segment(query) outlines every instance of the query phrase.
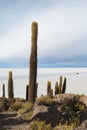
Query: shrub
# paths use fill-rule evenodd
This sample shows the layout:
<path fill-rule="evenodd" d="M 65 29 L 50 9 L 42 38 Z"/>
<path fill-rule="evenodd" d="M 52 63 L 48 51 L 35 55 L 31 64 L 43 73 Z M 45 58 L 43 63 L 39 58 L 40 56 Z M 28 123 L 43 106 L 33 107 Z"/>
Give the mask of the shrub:
<path fill-rule="evenodd" d="M 58 126 L 56 126 L 54 130 L 73 130 L 72 126 L 62 125 Z"/>
<path fill-rule="evenodd" d="M 52 104 L 52 100 L 51 97 L 45 96 L 41 96 L 41 97 L 37 99 L 37 104 L 40 105 L 44 105 L 48 106 Z"/>
<path fill-rule="evenodd" d="M 29 120 L 31 118 L 32 114 L 33 103 L 29 102 L 25 102 L 27 103 L 24 103 L 23 107 L 20 109 L 19 108 L 18 115 L 20 116 L 24 119 Z"/>
<path fill-rule="evenodd" d="M 22 102 L 17 102 L 17 101 L 13 103 L 12 103 L 10 107 L 11 109 L 17 111 L 21 108 L 22 108 Z"/>
<path fill-rule="evenodd" d="M 29 130 L 52 130 L 52 128 L 50 124 L 46 125 L 44 121 L 43 121 L 36 120 L 32 122 L 29 126 Z"/>
<path fill-rule="evenodd" d="M 83 104 L 79 102 L 78 102 L 74 105 L 75 109 L 75 110 L 85 112 L 86 110 L 86 106 Z"/>
<path fill-rule="evenodd" d="M 18 115 L 20 116 L 24 114 L 25 112 L 26 114 L 26 109 L 24 108 L 22 108 L 18 110 Z"/>
<path fill-rule="evenodd" d="M 24 113 L 21 117 L 26 120 L 30 120 L 32 116 L 33 112 L 31 110 L 30 112 Z"/>
<path fill-rule="evenodd" d="M 33 107 L 33 103 L 29 102 L 25 102 L 27 103 L 24 103 L 23 107 L 27 112 L 31 111 Z"/>

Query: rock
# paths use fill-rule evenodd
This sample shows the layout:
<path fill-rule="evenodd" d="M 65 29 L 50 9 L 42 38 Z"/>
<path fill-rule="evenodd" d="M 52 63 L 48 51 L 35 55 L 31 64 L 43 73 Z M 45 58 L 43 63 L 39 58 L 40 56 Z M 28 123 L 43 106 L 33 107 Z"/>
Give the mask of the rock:
<path fill-rule="evenodd" d="M 79 101 L 85 104 L 87 108 L 87 96 L 81 96 Z"/>
<path fill-rule="evenodd" d="M 57 125 L 61 117 L 61 113 L 58 111 L 57 107 L 53 106 L 52 106 L 39 105 L 35 106 L 35 107 L 33 111 L 33 115 L 31 120 L 33 121 L 34 120 L 38 119 L 44 121 L 48 124 L 50 123 L 53 127 Z"/>
<path fill-rule="evenodd" d="M 83 121 L 87 119 L 87 113 L 86 109 L 84 112 L 85 107 L 84 102 L 86 105 L 86 99 L 85 98 L 82 98 L 82 96 L 71 94 L 59 94 L 55 96 L 52 99 L 52 104 L 48 106 L 35 104 L 34 107 L 33 111 L 33 115 L 31 119 L 32 121 L 38 119 L 44 121 L 48 124 L 50 123 L 53 127 L 57 125 L 58 125 L 59 121 L 60 122 L 63 124 L 67 122 L 65 121 L 70 121 L 71 119 L 71 123 L 75 121 L 79 123 L 79 124 L 83 122 Z M 85 99 L 85 100 L 83 100 L 81 99 Z M 78 122 L 77 120 L 78 118 Z"/>
<path fill-rule="evenodd" d="M 3 111 L 7 111 L 9 108 L 8 104 L 8 100 L 5 98 L 0 98 L 0 111 L 2 112 Z"/>
<path fill-rule="evenodd" d="M 81 122 L 83 123 L 77 128 L 74 129 L 77 130 L 87 130 L 87 120 L 83 121 L 85 122 Z"/>
<path fill-rule="evenodd" d="M 73 94 L 58 94 L 57 96 L 56 94 L 52 100 L 58 103 L 58 102 L 61 103 L 62 103 L 66 100 L 74 99 L 75 95 Z"/>

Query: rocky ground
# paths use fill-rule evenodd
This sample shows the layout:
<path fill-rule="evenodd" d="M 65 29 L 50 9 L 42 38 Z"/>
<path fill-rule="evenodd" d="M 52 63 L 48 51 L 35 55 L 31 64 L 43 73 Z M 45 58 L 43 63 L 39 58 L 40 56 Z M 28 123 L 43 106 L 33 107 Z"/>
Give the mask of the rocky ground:
<path fill-rule="evenodd" d="M 2 112 L 4 113 L 0 114 L 0 130 L 28 130 L 29 125 L 28 121 L 24 120 L 23 120 L 19 117 L 18 116 L 16 112 Z"/>
<path fill-rule="evenodd" d="M 68 124 L 75 126 L 77 128 L 73 128 L 73 130 L 87 130 L 87 96 L 82 95 L 66 94 L 59 94 L 55 96 L 50 100 L 50 98 L 48 101 L 47 97 L 42 96 L 39 100 L 37 100 L 32 109 L 32 115 L 30 119 L 29 120 L 23 119 L 21 115 L 18 114 L 18 110 L 16 111 L 14 111 L 10 110 L 10 109 L 9 105 L 8 105 L 10 101 L 7 99 L 0 98 L 0 130 L 29 130 L 29 124 L 33 121 L 38 119 L 44 121 L 45 119 L 46 124 L 48 124 L 50 123 L 53 128 L 61 122 L 61 125 L 65 124 L 69 125 Z M 60 130 L 62 130 L 61 128 Z"/>

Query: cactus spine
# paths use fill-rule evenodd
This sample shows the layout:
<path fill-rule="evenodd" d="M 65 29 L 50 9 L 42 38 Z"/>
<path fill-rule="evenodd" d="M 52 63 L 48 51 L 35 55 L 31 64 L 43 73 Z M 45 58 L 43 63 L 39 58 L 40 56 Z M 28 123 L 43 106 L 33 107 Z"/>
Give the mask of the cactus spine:
<path fill-rule="evenodd" d="M 62 93 L 65 93 L 66 89 L 66 78 L 64 78 L 63 86 L 62 89 Z"/>
<path fill-rule="evenodd" d="M 2 88 L 3 92 L 2 97 L 5 97 L 5 84 L 3 84 Z"/>
<path fill-rule="evenodd" d="M 13 84 L 12 71 L 9 71 L 8 76 L 8 98 L 12 98 L 10 99 L 14 98 L 13 85 Z"/>
<path fill-rule="evenodd" d="M 28 89 L 29 93 L 28 97 L 29 101 L 34 102 L 35 102 L 35 98 L 36 92 L 35 93 L 36 86 L 37 72 L 37 41 L 38 29 L 38 25 L 35 21 L 34 23 L 33 21 L 31 29 L 32 33 L 31 40 L 31 47 L 30 62 L 30 66 L 29 81 L 29 91 Z"/>

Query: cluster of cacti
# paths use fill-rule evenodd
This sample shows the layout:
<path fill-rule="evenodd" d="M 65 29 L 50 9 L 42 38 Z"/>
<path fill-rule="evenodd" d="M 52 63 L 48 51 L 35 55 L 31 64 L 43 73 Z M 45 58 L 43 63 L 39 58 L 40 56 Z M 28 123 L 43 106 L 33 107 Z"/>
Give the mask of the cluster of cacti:
<path fill-rule="evenodd" d="M 13 85 L 13 84 L 12 71 L 9 71 L 8 76 L 8 98 L 12 98 L 10 99 L 14 98 Z"/>
<path fill-rule="evenodd" d="M 2 97 L 5 97 L 5 84 L 3 84 L 2 87 Z"/>
<path fill-rule="evenodd" d="M 61 93 L 65 93 L 66 89 L 66 78 L 64 78 L 64 82 L 62 76 L 60 76 L 59 79 L 59 86 L 57 81 L 55 84 L 55 95 Z M 51 81 L 48 81 L 47 84 L 47 96 L 53 97 L 53 89 L 51 89 Z"/>
<path fill-rule="evenodd" d="M 57 81 L 56 83 L 55 86 L 55 95 L 61 93 L 65 93 L 66 89 L 66 78 L 64 78 L 64 82 L 62 76 L 60 76 L 59 79 L 59 86 Z"/>
<path fill-rule="evenodd" d="M 37 78 L 37 42 L 38 30 L 38 26 L 37 22 L 33 21 L 35 22 L 32 22 L 31 31 L 32 32 L 31 39 L 31 49 L 30 60 L 29 79 L 29 85 L 26 86 L 26 100 L 28 100 L 32 102 L 35 102 L 35 98 L 37 97 L 37 91 L 38 87 Z M 59 81 L 59 85 L 57 81 L 55 84 L 55 95 L 61 93 L 65 93 L 66 87 L 66 78 L 64 78 L 64 82 L 62 76 L 60 76 Z M 14 98 L 13 85 L 12 71 L 10 71 L 8 75 L 8 98 Z M 53 97 L 53 89 L 51 87 L 51 83 L 49 80 L 47 83 L 47 96 L 52 97 Z M 5 97 L 5 84 L 3 84 L 3 92 L 2 97 Z"/>
<path fill-rule="evenodd" d="M 28 96 L 28 100 L 32 102 L 35 102 L 36 92 L 36 86 L 37 72 L 37 41 L 38 29 L 38 25 L 35 21 L 34 23 L 33 21 L 31 29 L 32 33 L 31 40 L 31 47 L 30 62 L 30 67 L 29 71 L 30 69 L 29 78 L 29 83 Z"/>
<path fill-rule="evenodd" d="M 52 97 L 53 97 L 53 89 L 51 87 L 51 82 L 49 80 L 47 83 L 47 96 Z"/>

